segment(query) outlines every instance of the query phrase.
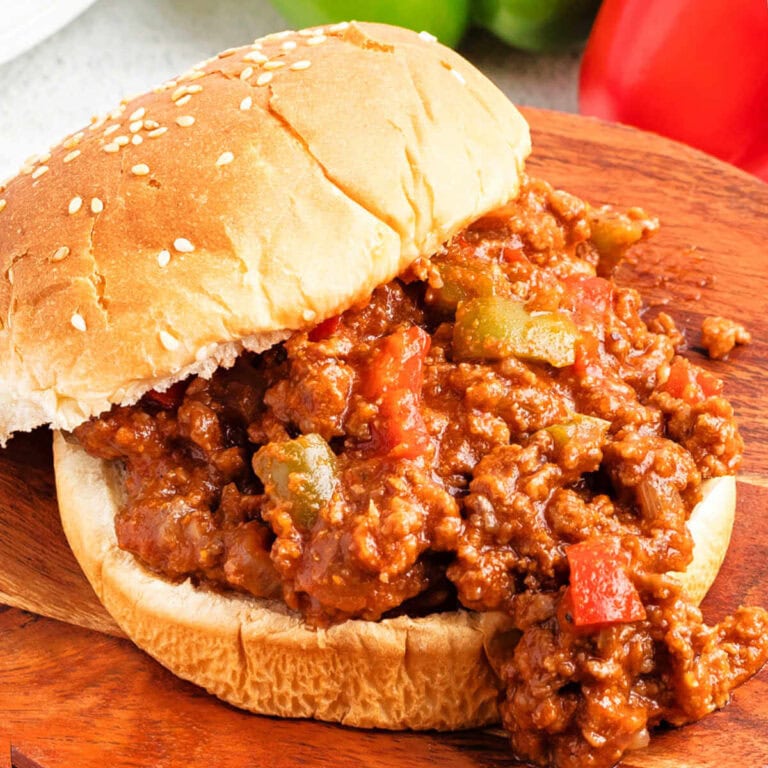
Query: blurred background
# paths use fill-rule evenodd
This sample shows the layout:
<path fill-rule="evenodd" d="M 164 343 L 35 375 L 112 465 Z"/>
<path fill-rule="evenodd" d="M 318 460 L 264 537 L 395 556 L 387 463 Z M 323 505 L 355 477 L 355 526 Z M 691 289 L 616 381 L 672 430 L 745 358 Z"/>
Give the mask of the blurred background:
<path fill-rule="evenodd" d="M 763 0 L 515 0 L 3 0 L 0 39 L 0 181 L 15 173 L 29 155 L 40 153 L 95 115 L 111 109 L 121 98 L 144 91 L 223 49 L 245 43 L 270 32 L 348 18 L 376 18 L 431 31 L 479 66 L 515 103 L 597 116 L 642 127 L 695 145 L 768 180 L 768 4 Z"/>

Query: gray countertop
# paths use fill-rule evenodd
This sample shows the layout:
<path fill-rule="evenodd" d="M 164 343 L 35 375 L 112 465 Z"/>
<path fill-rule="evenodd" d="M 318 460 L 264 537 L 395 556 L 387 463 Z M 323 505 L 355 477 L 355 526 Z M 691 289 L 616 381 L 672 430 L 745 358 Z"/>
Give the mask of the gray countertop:
<path fill-rule="evenodd" d="M 29 155 L 43 152 L 67 134 L 88 123 L 91 116 L 112 109 L 122 97 L 142 92 L 184 70 L 194 63 L 228 47 L 249 42 L 255 38 L 289 26 L 266 0 L 100 0 L 55 34 L 0 67 L 0 180 L 14 174 Z M 515 103 L 576 112 L 577 53 L 537 57 L 512 50 L 487 35 L 472 32 L 460 51 L 488 74 Z"/>

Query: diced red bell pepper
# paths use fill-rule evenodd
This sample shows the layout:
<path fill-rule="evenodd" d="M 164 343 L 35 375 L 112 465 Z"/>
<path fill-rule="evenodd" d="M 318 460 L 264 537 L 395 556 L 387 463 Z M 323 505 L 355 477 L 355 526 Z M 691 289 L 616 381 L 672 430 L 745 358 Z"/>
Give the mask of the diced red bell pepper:
<path fill-rule="evenodd" d="M 172 410 L 178 408 L 182 401 L 188 384 L 187 380 L 175 383 L 162 392 L 154 389 L 147 392 L 144 396 L 149 401 L 167 410 Z"/>
<path fill-rule="evenodd" d="M 660 385 L 659 389 L 691 405 L 702 402 L 709 397 L 720 394 L 723 389 L 722 381 L 710 373 L 690 363 L 687 359 L 678 356 L 673 359 L 667 381 Z"/>
<path fill-rule="evenodd" d="M 364 382 L 364 394 L 372 399 L 379 397 L 387 391 L 405 389 L 420 395 L 423 382 L 423 364 L 431 343 L 431 336 L 418 326 L 412 326 L 404 330 L 399 330 L 385 337 L 380 343 L 375 353 L 369 370 Z"/>
<path fill-rule="evenodd" d="M 318 342 L 326 340 L 332 336 L 339 329 L 341 322 L 341 315 L 336 315 L 328 318 L 321 322 L 308 333 L 308 339 L 312 342 Z"/>
<path fill-rule="evenodd" d="M 422 454 L 429 446 L 429 437 L 420 409 L 421 392 L 423 384 L 423 366 L 431 341 L 430 335 L 415 325 L 407 329 L 397 331 L 383 339 L 375 353 L 362 387 L 362 394 L 378 404 L 378 413 L 371 425 L 373 447 L 377 453 L 397 458 L 414 458 Z"/>
<path fill-rule="evenodd" d="M 611 282 L 603 278 L 584 275 L 574 275 L 563 280 L 565 291 L 561 308 L 566 309 L 572 312 L 574 321 L 580 329 L 591 326 L 597 322 L 602 323 L 613 302 L 613 286 Z"/>
<path fill-rule="evenodd" d="M 430 445 L 428 433 L 419 406 L 419 395 L 407 389 L 399 389 L 386 392 L 381 400 L 378 416 L 372 423 L 372 433 L 375 449 L 378 453 L 395 458 L 416 458 L 424 453 Z"/>
<path fill-rule="evenodd" d="M 575 359 L 573 367 L 578 377 L 582 378 L 589 376 L 596 378 L 602 377 L 602 369 L 600 365 L 600 343 L 597 338 L 588 333 L 582 333 L 575 346 Z"/>
<path fill-rule="evenodd" d="M 626 572 L 627 558 L 614 540 L 603 538 L 593 538 L 568 547 L 566 553 L 570 569 L 570 580 L 569 593 L 573 623 L 577 628 L 590 627 L 643 620 L 646 616 L 645 608 L 635 587 Z"/>

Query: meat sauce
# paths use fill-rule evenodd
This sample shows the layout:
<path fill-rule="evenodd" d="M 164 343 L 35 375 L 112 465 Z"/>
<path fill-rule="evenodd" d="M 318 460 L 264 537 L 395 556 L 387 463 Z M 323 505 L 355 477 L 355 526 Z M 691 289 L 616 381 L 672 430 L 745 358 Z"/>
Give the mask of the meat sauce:
<path fill-rule="evenodd" d="M 527 180 L 517 200 L 466 228 L 432 258 L 419 261 L 404 276 L 376 289 L 369 300 L 259 355 L 243 354 L 232 368 L 147 395 L 135 406 L 117 408 L 75 430 L 90 454 L 124 463 L 126 501 L 115 522 L 119 544 L 163 576 L 283 600 L 313 625 L 453 609 L 506 611 L 519 629 L 520 641 L 501 660 L 502 717 L 519 758 L 559 767 L 611 766 L 627 750 L 645 745 L 652 725 L 690 722 L 726 703 L 730 690 L 759 669 L 768 655 L 768 614 L 747 607 L 709 627 L 666 572 L 684 569 L 693 553 L 686 521 L 701 495 L 702 480 L 736 472 L 741 459 L 742 441 L 720 382 L 675 353 L 682 338 L 666 314 L 646 325 L 637 292 L 614 284 L 609 275 L 625 249 L 657 228 L 641 211 L 596 210 L 542 182 Z"/>

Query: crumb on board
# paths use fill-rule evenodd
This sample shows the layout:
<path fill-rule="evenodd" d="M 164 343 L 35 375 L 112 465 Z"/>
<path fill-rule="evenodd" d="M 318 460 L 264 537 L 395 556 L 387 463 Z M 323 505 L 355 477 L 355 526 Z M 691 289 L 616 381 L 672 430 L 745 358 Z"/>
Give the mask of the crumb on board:
<path fill-rule="evenodd" d="M 702 324 L 702 344 L 711 359 L 724 359 L 733 349 L 738 344 L 746 344 L 751 342 L 751 335 L 742 324 L 720 316 L 706 317 Z"/>

